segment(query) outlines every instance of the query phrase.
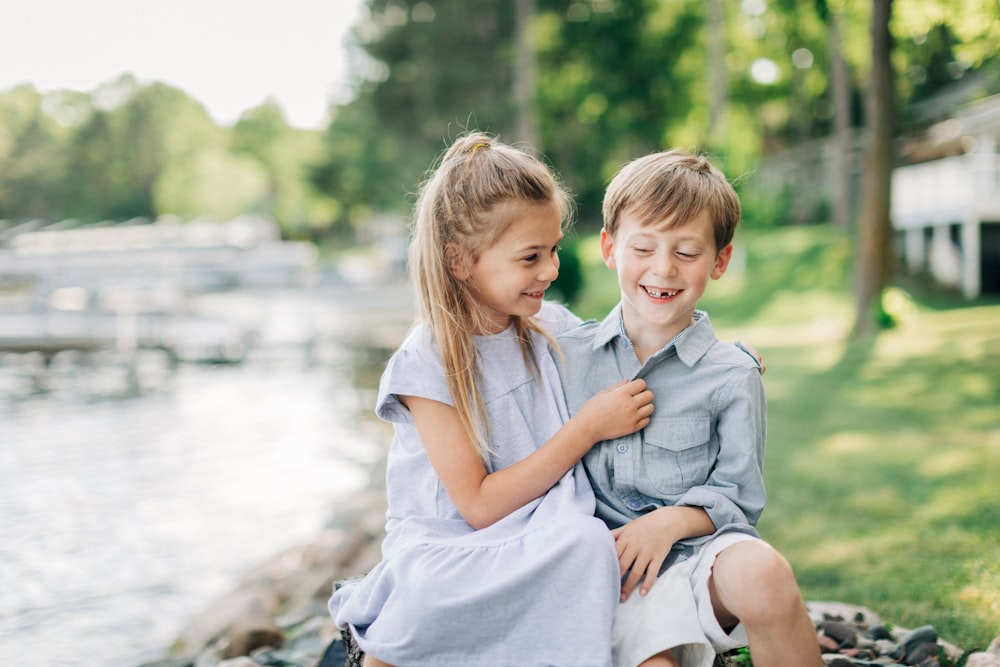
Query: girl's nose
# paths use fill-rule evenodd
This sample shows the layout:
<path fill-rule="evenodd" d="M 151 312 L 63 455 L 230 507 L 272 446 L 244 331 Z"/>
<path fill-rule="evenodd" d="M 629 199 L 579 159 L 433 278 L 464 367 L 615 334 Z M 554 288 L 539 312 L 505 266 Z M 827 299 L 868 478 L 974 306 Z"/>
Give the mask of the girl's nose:
<path fill-rule="evenodd" d="M 539 279 L 545 281 L 553 281 L 558 275 L 559 265 L 560 265 L 558 257 L 556 254 L 552 254 L 549 259 L 542 264 L 539 275 Z"/>

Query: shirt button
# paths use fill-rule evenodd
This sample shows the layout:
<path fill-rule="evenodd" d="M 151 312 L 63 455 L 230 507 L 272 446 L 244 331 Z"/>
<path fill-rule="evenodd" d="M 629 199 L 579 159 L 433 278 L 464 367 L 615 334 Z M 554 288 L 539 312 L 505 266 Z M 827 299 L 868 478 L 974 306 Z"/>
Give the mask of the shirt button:
<path fill-rule="evenodd" d="M 629 500 L 627 503 L 630 509 L 637 510 L 642 506 L 641 500 L 633 498 Z"/>
<path fill-rule="evenodd" d="M 628 447 L 626 444 L 622 443 L 617 445 L 617 451 L 620 453 L 625 453 L 628 451 Z"/>

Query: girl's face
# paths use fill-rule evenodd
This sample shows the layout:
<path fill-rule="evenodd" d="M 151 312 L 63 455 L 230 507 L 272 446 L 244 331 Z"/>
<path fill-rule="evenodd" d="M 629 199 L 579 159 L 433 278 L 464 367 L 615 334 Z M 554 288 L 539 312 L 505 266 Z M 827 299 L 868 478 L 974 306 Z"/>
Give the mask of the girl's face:
<path fill-rule="evenodd" d="M 497 333 L 507 328 L 513 316 L 529 317 L 538 313 L 541 307 L 545 291 L 558 275 L 559 261 L 557 253 L 559 240 L 563 237 L 560 211 L 555 204 L 516 203 L 503 212 L 514 217 L 514 221 L 503 235 L 463 272 L 466 278 L 472 282 L 473 290 L 488 314 L 491 327 L 486 333 Z"/>

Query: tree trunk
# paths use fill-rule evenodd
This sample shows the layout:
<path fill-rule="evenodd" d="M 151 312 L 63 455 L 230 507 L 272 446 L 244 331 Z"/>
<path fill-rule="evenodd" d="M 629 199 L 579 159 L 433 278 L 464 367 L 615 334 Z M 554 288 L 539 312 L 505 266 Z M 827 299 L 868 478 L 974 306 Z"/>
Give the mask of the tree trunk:
<path fill-rule="evenodd" d="M 515 140 L 526 144 L 533 150 L 539 150 L 539 139 L 535 100 L 535 63 L 533 43 L 531 32 L 536 10 L 535 0 L 515 0 L 515 17 L 516 21 L 515 32 L 514 94 L 516 102 L 517 123 Z"/>
<path fill-rule="evenodd" d="M 851 131 L 850 102 L 850 83 L 848 69 L 843 50 L 842 15 L 837 11 L 831 11 L 829 15 L 829 29 L 831 48 L 831 79 L 834 133 L 833 188 L 832 215 L 834 224 L 843 229 L 849 228 L 852 211 L 851 167 L 854 145 Z"/>
<path fill-rule="evenodd" d="M 855 288 L 856 310 L 854 335 L 861 336 L 873 333 L 876 327 L 877 307 L 889 275 L 891 235 L 890 215 L 894 100 L 895 89 L 891 60 L 892 43 L 889 28 L 892 0 L 874 0 L 872 19 L 872 60 L 870 81 L 866 97 L 868 149 L 866 155 L 857 241 L 857 253 L 855 267 Z"/>
<path fill-rule="evenodd" d="M 710 150 L 717 152 L 723 148 L 725 141 L 726 122 L 725 115 L 728 97 L 728 73 L 726 58 L 725 12 L 722 0 L 707 0 L 705 7 L 706 13 L 707 78 L 708 84 L 709 115 L 705 143 Z"/>

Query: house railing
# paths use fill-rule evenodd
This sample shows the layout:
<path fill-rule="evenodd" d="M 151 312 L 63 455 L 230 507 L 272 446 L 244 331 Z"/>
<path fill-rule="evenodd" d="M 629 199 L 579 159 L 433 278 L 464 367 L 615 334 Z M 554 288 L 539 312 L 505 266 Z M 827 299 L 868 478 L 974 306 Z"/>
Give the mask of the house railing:
<path fill-rule="evenodd" d="M 898 167 L 893 171 L 891 215 L 895 229 L 904 229 L 989 220 L 1000 221 L 1000 161 L 997 154 L 976 152 L 917 164 Z"/>

